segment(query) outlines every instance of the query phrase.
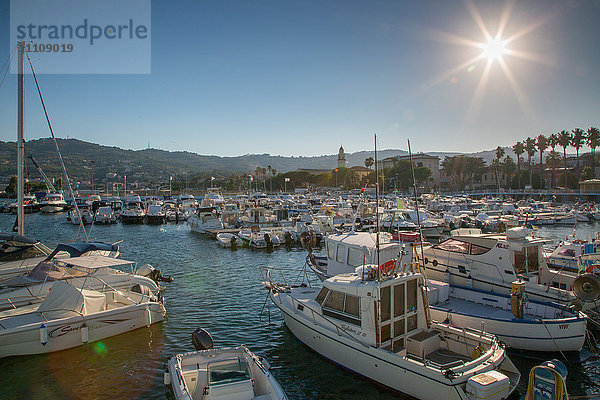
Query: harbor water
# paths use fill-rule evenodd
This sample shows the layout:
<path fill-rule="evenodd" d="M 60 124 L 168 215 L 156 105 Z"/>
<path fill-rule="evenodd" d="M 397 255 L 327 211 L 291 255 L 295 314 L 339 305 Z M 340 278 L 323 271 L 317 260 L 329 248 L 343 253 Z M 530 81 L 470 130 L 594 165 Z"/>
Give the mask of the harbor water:
<path fill-rule="evenodd" d="M 97 240 L 119 244 L 123 258 L 159 268 L 165 276 L 172 276 L 175 282 L 166 284 L 164 295 L 168 317 L 166 322 L 68 350 L 44 355 L 12 357 L 0 359 L 0 367 L 3 385 L 0 391 L 0 399 L 164 399 L 170 397 L 169 390 L 162 382 L 167 358 L 177 353 L 193 350 L 190 333 L 200 326 L 210 332 L 217 347 L 245 344 L 254 352 L 268 360 L 273 374 L 291 399 L 387 399 L 404 397 L 351 373 L 324 359 L 294 338 L 284 325 L 280 313 L 266 298 L 267 292 L 261 285 L 262 278 L 258 266 L 302 268 L 307 252 L 300 247 L 280 248 L 270 252 L 247 249 L 230 250 L 219 247 L 216 241 L 192 232 L 186 224 L 140 225 L 93 226 L 90 237 Z M 589 356 L 584 362 L 564 361 L 570 371 L 567 381 L 569 394 L 578 398 L 600 398 L 600 358 L 594 353 L 600 350 L 591 338 L 582 353 Z M 52 215 L 34 214 L 25 216 L 25 233 L 51 247 L 59 243 L 83 239 L 83 234 L 78 227 L 66 221 L 66 213 Z M 529 369 L 544 360 L 535 358 L 535 354 L 511 354 L 511 358 L 522 373 L 520 393 L 524 395 Z M 557 240 L 573 233 L 573 227 L 544 227 L 535 232 L 539 236 Z M 577 225 L 576 236 L 584 239 L 600 230 L 600 223 Z M 9 232 L 14 224 L 14 215 L 0 214 L 0 231 Z M 287 273 L 288 280 L 299 275 Z M 314 285 L 319 285 L 316 279 L 309 275 Z M 597 329 L 593 334 L 600 339 Z"/>

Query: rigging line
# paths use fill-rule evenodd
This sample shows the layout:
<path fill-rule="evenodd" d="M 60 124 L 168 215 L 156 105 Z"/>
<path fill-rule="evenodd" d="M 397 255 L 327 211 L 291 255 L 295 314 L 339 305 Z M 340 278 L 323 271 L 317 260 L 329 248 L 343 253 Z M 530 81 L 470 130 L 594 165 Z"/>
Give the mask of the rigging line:
<path fill-rule="evenodd" d="M 55 145 L 63 172 L 66 181 L 77 213 L 80 219 L 80 223 L 86 239 L 86 241 L 89 241 L 88 235 L 82 220 L 81 213 L 77 205 L 70 180 L 68 176 L 60 150 L 55 136 L 51 124 L 43 98 L 40 87 L 38 83 L 36 75 L 28 53 L 29 52 L 25 52 L 29 64 L 32 71 L 32 73 L 36 86 L 41 102 L 47 123 Z"/>
<path fill-rule="evenodd" d="M 3 75 L 1 80 L 0 81 L 0 88 L 1 88 L 10 68 L 12 61 L 16 52 L 17 47 L 15 45 L 15 47 L 9 56 L 6 63 L 0 69 L 1 72 L 6 66 L 6 70 Z"/>

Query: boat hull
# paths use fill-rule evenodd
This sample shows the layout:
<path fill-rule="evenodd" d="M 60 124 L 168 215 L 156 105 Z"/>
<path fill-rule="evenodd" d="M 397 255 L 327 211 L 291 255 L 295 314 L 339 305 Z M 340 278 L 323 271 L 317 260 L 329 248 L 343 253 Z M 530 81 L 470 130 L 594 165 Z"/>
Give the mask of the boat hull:
<path fill-rule="evenodd" d="M 0 331 L 0 357 L 49 353 L 76 347 L 83 344 L 82 325 L 86 324 L 88 331 L 88 342 L 93 342 L 157 323 L 163 320 L 165 313 L 162 303 L 145 303 L 96 313 L 90 316 L 81 316 L 52 320 L 45 322 L 48 334 L 47 344 L 43 345 L 40 340 L 40 324 L 36 323 L 13 329 L 9 329 Z"/>
<path fill-rule="evenodd" d="M 349 370 L 395 390 L 422 399 L 442 398 L 451 400 L 458 399 L 466 399 L 465 384 L 470 375 L 450 380 L 415 361 L 399 357 L 394 353 L 369 346 L 361 345 L 357 346 L 356 342 L 334 333 L 319 329 L 317 325 L 308 323 L 287 308 L 280 306 L 278 298 L 272 300 L 282 312 L 285 323 L 295 337 L 321 355 Z M 481 366 L 477 373 L 490 371 L 499 367 L 490 363 Z M 502 357 L 502 362 L 510 363 L 507 358 Z M 512 362 L 509 369 L 514 369 Z"/>

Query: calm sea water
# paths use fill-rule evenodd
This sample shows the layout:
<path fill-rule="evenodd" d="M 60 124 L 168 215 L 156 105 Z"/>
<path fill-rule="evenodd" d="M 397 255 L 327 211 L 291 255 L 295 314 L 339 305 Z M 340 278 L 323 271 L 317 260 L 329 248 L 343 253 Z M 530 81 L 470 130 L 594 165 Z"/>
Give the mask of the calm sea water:
<path fill-rule="evenodd" d="M 73 349 L 47 355 L 16 357 L 0 359 L 0 367 L 3 385 L 0 389 L 0 399 L 164 399 L 170 396 L 162 381 L 166 360 L 175 353 L 193 350 L 190 333 L 199 326 L 207 329 L 214 338 L 216 347 L 246 344 L 255 353 L 268 359 L 273 373 L 291 399 L 389 399 L 402 397 L 348 372 L 325 360 L 295 339 L 285 326 L 278 310 L 266 300 L 266 292 L 261 286 L 260 266 L 299 268 L 304 264 L 305 252 L 302 248 L 278 249 L 271 253 L 246 249 L 231 250 L 220 248 L 216 242 L 192 232 L 186 224 L 169 224 L 159 226 L 118 224 L 110 226 L 93 226 L 90 237 L 107 242 L 121 241 L 122 258 L 152 265 L 162 270 L 164 275 L 172 275 L 176 281 L 166 285 L 165 297 L 168 319 L 163 323 Z M 77 227 L 66 221 L 66 213 L 52 215 L 26 215 L 25 233 L 49 245 L 83 239 L 82 234 Z M 600 385 L 600 359 L 593 354 L 586 362 L 569 364 L 568 390 L 571 395 L 584 396 L 597 392 Z M 510 355 L 523 375 L 521 386 L 523 394 L 529 369 L 541 361 L 519 355 Z M 572 233 L 572 228 L 541 228 L 538 233 L 542 237 L 559 238 Z M 15 216 L 2 214 L 0 218 L 0 231 L 11 231 Z M 598 230 L 600 225 L 582 225 L 577 228 L 578 237 L 584 238 Z"/>

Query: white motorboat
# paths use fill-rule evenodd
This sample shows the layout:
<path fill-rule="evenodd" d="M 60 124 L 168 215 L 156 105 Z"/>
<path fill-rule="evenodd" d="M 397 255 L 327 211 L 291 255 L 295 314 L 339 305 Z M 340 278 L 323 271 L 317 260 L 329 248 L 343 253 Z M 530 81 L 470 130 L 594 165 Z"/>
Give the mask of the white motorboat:
<path fill-rule="evenodd" d="M 135 274 L 135 262 L 99 255 L 65 258 L 56 257 L 48 261 L 41 262 L 30 272 L 23 276 L 4 281 L 0 290 L 0 310 L 15 308 L 42 302 L 57 281 L 64 281 L 83 288 L 102 291 L 112 289 L 134 290 L 143 293 L 148 292 L 158 297 L 160 296 L 160 289 L 157 283 L 149 277 Z M 127 269 L 131 272 L 122 272 Z"/>
<path fill-rule="evenodd" d="M 148 208 L 146 214 L 147 224 L 161 224 L 166 222 L 166 215 L 161 204 L 156 203 L 148 205 Z"/>
<path fill-rule="evenodd" d="M 545 254 L 548 266 L 555 269 L 576 272 L 579 270 L 578 261 L 581 255 L 596 253 L 600 248 L 600 242 L 596 237 L 590 241 L 572 238 L 568 238 L 564 241 L 560 242 L 556 248 L 549 254 Z"/>
<path fill-rule="evenodd" d="M 439 281 L 446 281 L 455 285 L 501 294 L 510 294 L 512 283 L 519 278 L 526 282 L 526 293 L 531 300 L 557 302 L 563 305 L 571 305 L 579 299 L 584 300 L 583 309 L 587 314 L 599 306 L 593 302 L 600 296 L 600 278 L 591 278 L 590 283 L 598 290 L 593 290 L 595 296 L 588 296 L 581 291 L 581 283 L 585 276 L 581 277 L 578 273 L 549 267 L 543 256 L 543 245 L 547 240 L 532 236 L 530 230 L 521 227 L 509 229 L 506 234 L 483 234 L 479 233 L 455 234 L 450 238 L 440 243 L 424 248 L 424 263 L 428 278 Z M 583 285 L 583 290 L 587 291 L 589 285 Z"/>
<path fill-rule="evenodd" d="M 269 371 L 268 363 L 254 354 L 245 345 L 240 347 L 200 350 L 176 355 L 168 360 L 168 373 L 165 377 L 165 382 L 169 383 L 176 400 L 230 400 L 234 399 L 245 400 L 283 400 L 287 398 L 282 388 Z"/>
<path fill-rule="evenodd" d="M 281 241 L 278 235 L 270 232 L 264 231 L 241 230 L 238 234 L 238 238 L 242 241 L 243 246 L 260 249 L 275 247 L 280 245 Z"/>
<path fill-rule="evenodd" d="M 401 258 L 401 264 L 409 263 L 412 258 L 412 246 L 404 246 L 405 254 L 402 254 L 403 248 L 398 242 L 392 242 L 392 235 L 385 232 L 379 233 L 379 256 L 377 256 L 377 234 L 365 232 L 350 232 L 346 233 L 329 235 L 325 238 L 325 242 L 327 249 L 327 257 L 311 256 L 311 253 L 307 258 L 307 262 L 309 266 L 321 280 L 343 273 L 350 273 L 355 271 L 356 267 L 367 264 L 382 264 L 391 260 Z"/>
<path fill-rule="evenodd" d="M 420 399 L 448 399 L 453 400 L 475 398 L 477 384 L 483 382 L 502 382 L 489 399 L 504 399 L 516 388 L 521 375 L 507 356 L 503 347 L 493 336 L 477 331 L 456 328 L 428 320 L 421 290 L 422 277 L 419 273 L 391 271 L 385 274 L 375 266 L 364 266 L 354 273 L 338 275 L 324 281 L 321 289 L 300 285 L 292 286 L 274 282 L 271 278 L 272 271 L 268 268 L 262 269 L 271 301 L 281 310 L 286 325 L 299 340 L 327 359 L 390 388 Z"/>
<path fill-rule="evenodd" d="M 188 224 L 192 231 L 200 233 L 206 233 L 210 230 L 216 230 L 223 229 L 223 225 L 220 219 L 220 216 L 217 207 L 199 207 L 188 219 Z"/>
<path fill-rule="evenodd" d="M 83 207 L 78 205 L 78 209 L 73 208 L 67 213 L 73 225 L 80 225 L 81 221 L 83 221 L 83 224 L 92 224 L 94 221 L 94 213 L 90 209 L 90 208 L 87 204 Z M 77 210 L 80 210 L 78 215 Z M 81 217 L 80 219 L 79 214 Z"/>
<path fill-rule="evenodd" d="M 67 206 L 67 204 L 63 196 L 62 192 L 49 192 L 40 203 L 40 211 L 43 213 L 53 213 L 60 212 L 64 211 Z"/>
<path fill-rule="evenodd" d="M 55 283 L 52 290 L 41 304 L 13 309 L 0 312 L 0 357 L 20 355 L 48 353 L 78 346 L 88 342 L 92 342 L 150 325 L 162 321 L 166 313 L 162 303 L 156 301 L 152 296 L 123 290 L 109 290 L 102 292 L 78 288 L 62 281 Z"/>
<path fill-rule="evenodd" d="M 122 209 L 120 215 L 122 223 L 127 224 L 143 224 L 145 219 L 146 214 L 144 210 L 143 203 L 140 201 L 128 201 L 126 205 Z"/>
<path fill-rule="evenodd" d="M 526 295 L 522 294 L 513 301 L 515 309 L 511 309 L 511 296 L 487 292 L 436 281 L 429 280 L 428 285 L 429 291 L 428 296 L 432 319 L 461 328 L 482 329 L 496 336 L 509 347 L 522 350 L 540 352 L 579 352 L 583 346 L 586 338 L 587 316 L 556 303 L 529 300 L 525 302 Z"/>
<path fill-rule="evenodd" d="M 236 243 L 238 239 L 237 235 L 231 233 L 223 232 L 216 235 L 216 238 L 219 244 L 220 245 L 225 248 L 229 248 L 230 247 L 234 248 L 236 247 Z"/>
<path fill-rule="evenodd" d="M 94 222 L 96 224 L 113 224 L 117 223 L 117 216 L 115 212 L 111 206 L 99 206 L 96 212 Z"/>

